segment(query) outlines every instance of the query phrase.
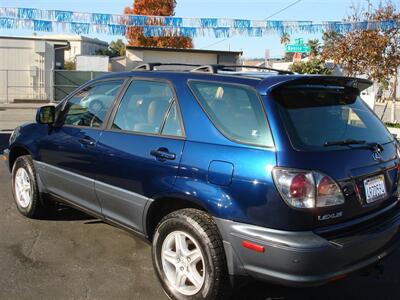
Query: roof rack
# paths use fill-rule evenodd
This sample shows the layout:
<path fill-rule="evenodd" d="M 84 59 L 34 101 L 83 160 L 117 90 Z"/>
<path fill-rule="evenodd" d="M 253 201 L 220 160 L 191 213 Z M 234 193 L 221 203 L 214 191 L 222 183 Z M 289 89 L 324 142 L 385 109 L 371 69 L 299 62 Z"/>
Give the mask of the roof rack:
<path fill-rule="evenodd" d="M 218 73 L 218 71 L 235 71 L 231 69 L 240 68 L 249 68 L 265 70 L 276 72 L 280 75 L 283 75 L 294 74 L 293 72 L 284 70 L 276 69 L 272 68 L 255 66 L 243 65 L 225 65 L 216 64 L 212 65 L 206 65 L 200 66 L 190 71 L 193 72 L 201 72 L 214 73 Z"/>
<path fill-rule="evenodd" d="M 276 72 L 280 75 L 290 75 L 295 73 L 289 71 L 272 68 L 246 65 L 223 65 L 219 64 L 201 65 L 197 64 L 175 63 L 162 63 L 158 62 L 156 63 L 148 63 L 140 65 L 134 68 L 134 70 L 142 70 L 153 71 L 154 67 L 161 66 L 185 66 L 196 67 L 189 72 L 200 72 L 217 74 L 219 70 L 220 71 L 234 71 L 235 68 L 248 68 L 264 70 Z"/>
<path fill-rule="evenodd" d="M 196 64 L 177 63 L 163 63 L 157 62 L 155 63 L 150 63 L 142 64 L 134 68 L 134 70 L 142 70 L 153 71 L 154 69 L 154 67 L 161 66 L 184 66 L 195 67 L 199 67 L 202 65 Z"/>
<path fill-rule="evenodd" d="M 189 71 L 192 72 L 197 72 L 214 73 L 218 73 L 219 65 L 201 65 Z"/>

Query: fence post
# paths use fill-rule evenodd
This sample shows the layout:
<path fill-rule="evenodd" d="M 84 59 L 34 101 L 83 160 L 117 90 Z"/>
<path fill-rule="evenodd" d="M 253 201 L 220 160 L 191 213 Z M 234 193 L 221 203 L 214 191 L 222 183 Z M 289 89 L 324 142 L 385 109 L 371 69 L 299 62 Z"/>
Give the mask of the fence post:
<path fill-rule="evenodd" d="M 6 103 L 9 104 L 9 94 L 8 87 L 9 89 L 8 82 L 8 68 L 6 71 Z"/>
<path fill-rule="evenodd" d="M 91 76 L 91 80 L 93 80 L 93 71 L 90 72 Z"/>
<path fill-rule="evenodd" d="M 49 86 L 50 90 L 49 92 L 50 96 L 50 102 L 54 102 L 54 74 L 55 76 L 54 71 L 54 70 L 53 67 L 50 71 L 50 88 Z"/>

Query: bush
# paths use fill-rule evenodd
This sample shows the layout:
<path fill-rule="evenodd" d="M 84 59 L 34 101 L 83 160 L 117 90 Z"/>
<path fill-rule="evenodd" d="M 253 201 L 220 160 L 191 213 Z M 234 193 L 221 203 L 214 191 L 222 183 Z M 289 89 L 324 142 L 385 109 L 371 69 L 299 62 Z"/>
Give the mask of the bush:
<path fill-rule="evenodd" d="M 300 62 L 292 64 L 289 68 L 290 71 L 301 74 L 317 74 L 330 75 L 332 72 L 332 70 L 326 67 L 324 61 L 318 58 L 314 58 L 304 62 Z"/>
<path fill-rule="evenodd" d="M 76 70 L 76 65 L 75 61 L 68 61 L 64 63 L 64 69 L 67 70 Z"/>

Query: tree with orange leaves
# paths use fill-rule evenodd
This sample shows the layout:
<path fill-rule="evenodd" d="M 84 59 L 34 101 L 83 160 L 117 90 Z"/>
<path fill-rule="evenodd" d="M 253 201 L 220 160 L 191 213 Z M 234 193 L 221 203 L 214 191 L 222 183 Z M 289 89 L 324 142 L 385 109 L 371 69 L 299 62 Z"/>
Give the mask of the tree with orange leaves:
<path fill-rule="evenodd" d="M 127 32 L 126 36 L 128 40 L 129 45 L 134 46 L 161 47 L 176 48 L 193 48 L 192 38 L 182 36 L 164 37 L 145 37 L 143 31 L 143 27 L 130 27 Z M 173 16 L 176 4 L 176 0 L 135 0 L 133 4 L 133 8 L 127 6 L 124 10 L 124 14 L 129 14 L 153 16 Z M 146 24 L 149 25 L 159 25 L 157 24 Z"/>

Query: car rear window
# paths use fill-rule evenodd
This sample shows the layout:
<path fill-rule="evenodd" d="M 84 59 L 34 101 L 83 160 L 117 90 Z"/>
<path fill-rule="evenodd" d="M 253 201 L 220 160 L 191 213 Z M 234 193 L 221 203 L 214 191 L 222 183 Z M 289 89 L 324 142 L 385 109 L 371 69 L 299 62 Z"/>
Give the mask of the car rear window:
<path fill-rule="evenodd" d="M 367 143 L 378 143 L 383 144 L 389 142 L 393 139 L 391 135 L 380 121 L 359 96 L 359 91 L 354 88 L 332 87 L 292 86 L 275 91 L 273 97 L 277 101 L 280 113 L 292 143 L 296 149 L 305 150 L 332 150 L 333 147 L 326 147 L 326 143 L 350 140 L 364 141 Z M 333 148 L 344 149 L 340 145 Z"/>
<path fill-rule="evenodd" d="M 241 143 L 267 147 L 273 147 L 273 142 L 267 119 L 260 100 L 255 90 L 249 87 L 237 85 L 222 83 L 198 81 L 191 81 L 190 86 L 196 97 L 214 125 L 229 139 Z"/>

